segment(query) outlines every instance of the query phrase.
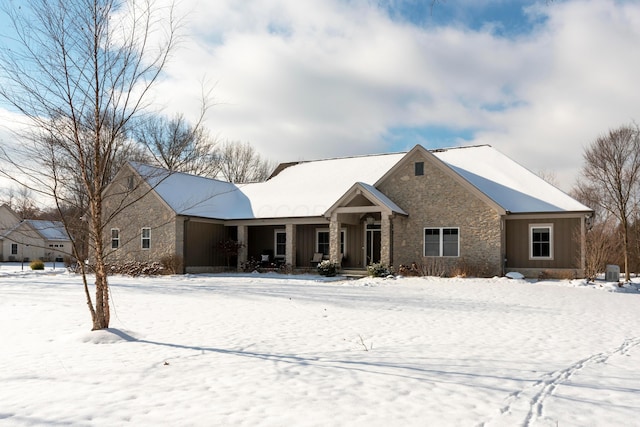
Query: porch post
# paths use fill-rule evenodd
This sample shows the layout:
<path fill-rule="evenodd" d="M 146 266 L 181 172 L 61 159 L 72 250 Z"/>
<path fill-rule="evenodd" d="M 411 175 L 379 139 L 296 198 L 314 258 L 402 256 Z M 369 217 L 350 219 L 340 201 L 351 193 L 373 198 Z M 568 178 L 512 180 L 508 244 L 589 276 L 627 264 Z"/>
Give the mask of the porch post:
<path fill-rule="evenodd" d="M 580 261 L 581 276 L 584 276 L 586 272 L 586 217 L 582 215 L 581 220 L 581 235 L 580 242 L 581 246 Z"/>
<path fill-rule="evenodd" d="M 242 269 L 242 265 L 246 263 L 248 258 L 248 226 L 242 225 L 237 225 L 237 238 L 239 243 L 242 243 L 242 245 L 239 249 L 237 259 L 237 268 L 239 271 Z"/>
<path fill-rule="evenodd" d="M 293 267 L 297 266 L 296 265 L 296 225 L 289 223 L 285 225 L 286 237 L 285 262 Z"/>
<path fill-rule="evenodd" d="M 381 214 L 381 245 L 380 262 L 388 266 L 392 265 L 391 252 L 391 247 L 392 243 L 391 238 L 391 216 L 384 213 Z"/>
<path fill-rule="evenodd" d="M 329 244 L 330 248 L 329 252 L 330 261 L 336 264 L 341 265 L 340 252 L 340 239 L 341 235 L 340 230 L 340 223 L 338 220 L 338 213 L 333 213 L 331 217 L 330 226 L 330 235 Z"/>

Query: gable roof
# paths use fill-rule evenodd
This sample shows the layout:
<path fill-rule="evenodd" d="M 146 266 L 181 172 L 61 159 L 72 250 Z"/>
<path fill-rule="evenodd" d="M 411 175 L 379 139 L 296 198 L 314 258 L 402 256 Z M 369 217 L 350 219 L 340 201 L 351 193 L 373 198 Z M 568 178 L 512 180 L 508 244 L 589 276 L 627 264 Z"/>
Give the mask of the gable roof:
<path fill-rule="evenodd" d="M 4 205 L 0 205 L 0 235 L 7 230 L 11 229 L 15 224 L 20 222 L 21 218 L 6 204 L 2 204 Z"/>
<path fill-rule="evenodd" d="M 436 150 L 432 153 L 447 165 L 455 172 L 508 212 L 515 213 L 539 213 L 593 211 L 559 189 L 487 144 L 480 146 L 464 147 L 442 150 Z"/>
<path fill-rule="evenodd" d="M 224 220 L 259 219 L 299 217 L 321 217 L 331 209 L 357 184 L 377 200 L 377 204 L 397 213 L 407 214 L 387 196 L 375 187 L 404 162 L 409 161 L 410 153 L 421 152 L 454 178 L 496 208 L 506 213 L 538 213 L 592 211 L 590 209 L 488 145 L 435 150 L 429 151 L 418 145 L 409 152 L 288 163 L 264 183 L 238 184 L 176 172 L 137 163 L 130 163 L 176 214 Z"/>
<path fill-rule="evenodd" d="M 172 172 L 165 169 L 130 161 L 130 166 L 150 185 L 155 192 L 176 214 L 180 215 L 219 219 L 233 219 L 237 216 L 251 218 L 252 213 L 250 201 L 237 185 L 224 181 L 178 172 Z"/>
<path fill-rule="evenodd" d="M 24 220 L 24 222 L 28 224 L 36 231 L 46 240 L 51 241 L 69 241 L 70 239 L 66 231 L 62 222 L 58 221 L 34 220 Z"/>
<path fill-rule="evenodd" d="M 251 202 L 254 218 L 276 218 L 321 216 L 350 188 L 357 182 L 368 184 L 373 184 L 406 154 L 404 153 L 385 154 L 302 162 L 289 166 L 267 181 L 243 186 L 241 191 L 248 197 Z"/>
<path fill-rule="evenodd" d="M 372 185 L 360 182 L 357 182 L 339 199 L 324 213 L 324 217 L 330 217 L 332 212 L 340 209 L 341 205 L 344 211 L 359 212 L 363 213 L 369 211 L 374 211 L 371 205 L 361 206 L 350 206 L 346 207 L 345 204 L 360 194 L 364 195 L 367 201 L 390 214 L 398 214 L 407 216 L 407 213 L 378 189 Z"/>
<path fill-rule="evenodd" d="M 43 240 L 50 241 L 69 241 L 71 240 L 64 227 L 63 223 L 59 221 L 35 220 L 26 219 L 28 220 L 23 220 L 17 223 L 3 234 L 3 237 L 8 237 L 21 228 L 27 227 L 36 232 Z"/>

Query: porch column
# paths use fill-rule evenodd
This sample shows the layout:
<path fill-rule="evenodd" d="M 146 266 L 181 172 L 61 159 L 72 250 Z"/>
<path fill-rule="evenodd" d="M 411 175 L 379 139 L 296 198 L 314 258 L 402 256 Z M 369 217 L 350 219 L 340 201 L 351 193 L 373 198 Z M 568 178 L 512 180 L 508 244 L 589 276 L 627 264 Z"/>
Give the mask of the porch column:
<path fill-rule="evenodd" d="M 582 215 L 581 220 L 581 237 L 580 242 L 581 246 L 580 255 L 580 268 L 581 272 L 579 275 L 584 276 L 586 272 L 586 234 L 587 230 L 586 217 Z"/>
<path fill-rule="evenodd" d="M 285 263 L 294 267 L 296 266 L 296 224 L 285 224 L 286 238 Z"/>
<path fill-rule="evenodd" d="M 392 265 L 392 257 L 391 259 L 392 252 L 391 247 L 392 243 L 391 234 L 391 216 L 384 213 L 381 214 L 381 245 L 380 262 L 388 266 Z"/>
<path fill-rule="evenodd" d="M 237 259 L 237 269 L 241 271 L 243 264 L 247 263 L 248 255 L 248 226 L 238 225 L 237 228 L 237 239 L 239 243 L 242 243 L 242 245 L 239 249 Z"/>
<path fill-rule="evenodd" d="M 338 219 L 338 213 L 333 213 L 331 217 L 330 225 L 329 256 L 331 262 L 339 265 L 341 264 L 340 249 L 341 235 L 340 231 L 341 225 Z"/>

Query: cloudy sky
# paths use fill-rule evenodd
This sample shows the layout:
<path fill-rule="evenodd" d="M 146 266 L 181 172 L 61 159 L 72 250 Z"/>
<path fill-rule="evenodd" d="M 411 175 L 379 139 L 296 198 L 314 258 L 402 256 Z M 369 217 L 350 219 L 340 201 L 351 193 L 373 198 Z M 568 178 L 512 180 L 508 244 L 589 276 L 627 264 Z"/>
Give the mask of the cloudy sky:
<path fill-rule="evenodd" d="M 638 79 L 640 67 L 640 2 L 617 0 L 447 0 L 430 7 L 430 0 L 180 0 L 180 15 L 185 16 L 182 41 L 154 98 L 168 113 L 183 112 L 189 118 L 197 117 L 202 81 L 212 92 L 215 105 L 207 114 L 206 125 L 219 139 L 249 142 L 263 155 L 276 162 L 407 150 L 417 144 L 432 148 L 489 143 L 531 170 L 554 175 L 561 188 L 570 190 L 581 166 L 584 147 L 611 128 L 640 121 Z"/>
<path fill-rule="evenodd" d="M 489 143 L 533 171 L 554 174 L 561 188 L 570 189 L 582 164 L 583 148 L 611 128 L 640 121 L 638 79 L 640 68 L 640 2 L 605 0 L 534 1 L 520 0 L 447 0 L 430 7 L 430 1 L 408 0 L 182 0 L 181 9 L 186 16 L 183 41 L 174 56 L 160 91 L 174 109 L 196 116 L 202 80 L 214 88 L 213 96 L 216 103 L 207 116 L 208 127 L 222 139 L 248 141 L 274 162 L 406 150 L 418 143 L 430 148 Z"/>

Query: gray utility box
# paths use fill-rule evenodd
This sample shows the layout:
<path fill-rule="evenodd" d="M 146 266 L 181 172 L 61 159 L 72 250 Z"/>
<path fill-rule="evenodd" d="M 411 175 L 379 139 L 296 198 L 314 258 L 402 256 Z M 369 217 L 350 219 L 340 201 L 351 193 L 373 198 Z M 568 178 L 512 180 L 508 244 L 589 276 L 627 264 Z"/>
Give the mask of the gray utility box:
<path fill-rule="evenodd" d="M 605 275 L 605 280 L 608 282 L 619 282 L 620 276 L 620 267 L 617 265 L 608 265 L 606 266 Z"/>

